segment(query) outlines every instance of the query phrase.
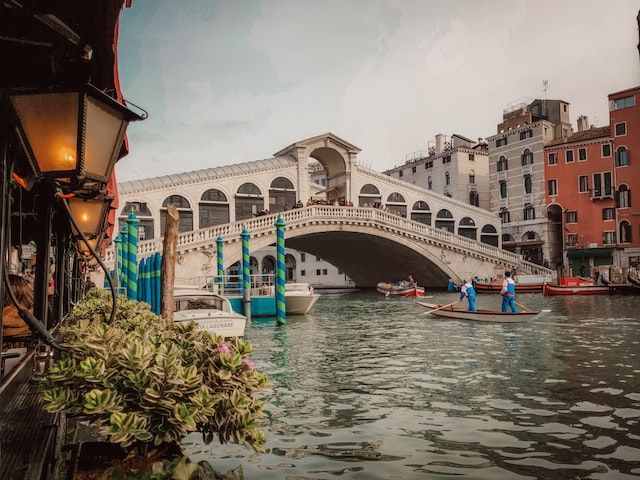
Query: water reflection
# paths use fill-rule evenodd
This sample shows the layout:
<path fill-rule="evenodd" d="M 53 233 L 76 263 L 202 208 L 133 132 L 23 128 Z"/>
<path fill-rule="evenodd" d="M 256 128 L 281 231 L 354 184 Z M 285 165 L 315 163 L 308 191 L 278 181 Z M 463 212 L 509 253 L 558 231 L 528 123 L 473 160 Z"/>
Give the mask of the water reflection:
<path fill-rule="evenodd" d="M 248 331 L 259 367 L 268 372 L 274 382 L 268 405 L 267 431 L 269 454 L 257 455 L 235 446 L 205 448 L 194 446 L 198 459 L 205 458 L 224 469 L 242 463 L 246 478 L 441 478 L 497 479 L 541 478 L 550 479 L 584 478 L 603 479 L 640 477 L 640 343 L 639 298 L 632 297 L 548 298 L 535 295 L 521 295 L 519 301 L 534 309 L 546 308 L 553 311 L 529 323 L 503 325 L 437 320 L 421 315 L 425 311 L 410 301 L 382 298 L 369 294 L 323 297 L 308 317 L 290 318 L 286 327 L 278 328 L 273 321 L 254 322 Z M 492 308 L 499 304 L 497 296 L 481 295 L 478 304 Z M 455 297 L 437 293 L 434 302 L 450 303 Z"/>

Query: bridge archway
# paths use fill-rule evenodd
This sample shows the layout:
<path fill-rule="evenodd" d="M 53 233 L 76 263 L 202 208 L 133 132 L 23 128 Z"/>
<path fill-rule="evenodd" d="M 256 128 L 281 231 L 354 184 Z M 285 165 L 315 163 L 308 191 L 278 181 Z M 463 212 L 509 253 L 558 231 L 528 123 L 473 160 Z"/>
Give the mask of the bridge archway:
<path fill-rule="evenodd" d="M 280 176 L 274 179 L 271 183 L 269 191 L 269 211 L 272 213 L 279 212 L 291 209 L 296 202 L 297 198 L 297 192 L 292 182 L 288 178 Z"/>
<path fill-rule="evenodd" d="M 413 204 L 411 215 L 411 220 L 428 225 L 431 225 L 431 216 L 432 216 L 429 205 L 424 201 L 418 201 Z"/>
<path fill-rule="evenodd" d="M 347 199 L 348 195 L 347 186 L 347 162 L 341 154 L 335 149 L 327 146 L 313 149 L 309 156 L 319 162 L 322 166 L 326 175 L 327 184 L 326 188 L 323 192 L 328 202 L 343 200 Z"/>
<path fill-rule="evenodd" d="M 229 202 L 226 195 L 221 190 L 215 189 L 206 190 L 201 197 L 199 205 L 199 228 L 204 228 L 224 224 L 230 221 L 230 210 Z"/>
<path fill-rule="evenodd" d="M 261 191 L 259 187 L 253 183 L 250 182 L 246 182 L 239 187 L 235 196 L 235 220 L 237 221 L 251 218 L 260 211 L 264 210 L 264 199 Z"/>
<path fill-rule="evenodd" d="M 451 233 L 455 233 L 455 222 L 452 213 L 447 209 L 442 209 L 438 211 L 436 216 L 435 227 L 440 229 L 445 230 Z"/>
<path fill-rule="evenodd" d="M 358 206 L 372 206 L 377 204 L 381 204 L 382 199 L 379 188 L 372 184 L 366 184 L 361 187 L 360 191 L 359 196 Z"/>
<path fill-rule="evenodd" d="M 189 202 L 186 198 L 180 195 L 171 195 L 164 200 L 160 214 L 161 230 L 164 234 L 165 229 L 167 209 L 168 205 L 173 204 L 177 209 L 179 213 L 179 232 L 188 232 L 194 230 L 193 219 L 193 211 Z"/>

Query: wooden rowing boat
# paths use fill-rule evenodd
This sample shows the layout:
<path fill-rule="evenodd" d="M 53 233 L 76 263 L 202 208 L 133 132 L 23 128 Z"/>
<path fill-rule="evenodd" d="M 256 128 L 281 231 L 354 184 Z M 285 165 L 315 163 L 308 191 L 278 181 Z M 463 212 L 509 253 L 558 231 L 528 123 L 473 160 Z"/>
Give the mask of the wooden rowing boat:
<path fill-rule="evenodd" d="M 539 311 L 534 311 L 515 313 L 504 313 L 496 311 L 484 310 L 479 310 L 475 312 L 471 312 L 465 309 L 455 308 L 451 305 L 441 309 L 442 305 L 416 301 L 416 303 L 426 308 L 439 310 L 431 312 L 432 316 L 443 318 L 461 320 L 467 320 L 500 323 L 517 323 L 532 319 L 540 313 Z"/>
<path fill-rule="evenodd" d="M 552 296 L 565 295 L 601 295 L 610 293 L 610 288 L 607 286 L 585 285 L 563 285 L 545 284 L 544 294 Z"/>

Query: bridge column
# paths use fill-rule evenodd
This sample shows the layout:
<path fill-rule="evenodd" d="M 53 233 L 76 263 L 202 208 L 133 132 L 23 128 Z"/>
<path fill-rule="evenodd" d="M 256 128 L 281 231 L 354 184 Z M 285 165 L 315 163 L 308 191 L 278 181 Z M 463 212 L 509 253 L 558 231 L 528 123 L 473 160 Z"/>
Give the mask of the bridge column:
<path fill-rule="evenodd" d="M 305 205 L 307 201 L 311 196 L 310 191 L 308 165 L 308 157 L 303 148 L 298 148 L 296 153 L 297 167 L 297 183 L 298 199 Z"/>

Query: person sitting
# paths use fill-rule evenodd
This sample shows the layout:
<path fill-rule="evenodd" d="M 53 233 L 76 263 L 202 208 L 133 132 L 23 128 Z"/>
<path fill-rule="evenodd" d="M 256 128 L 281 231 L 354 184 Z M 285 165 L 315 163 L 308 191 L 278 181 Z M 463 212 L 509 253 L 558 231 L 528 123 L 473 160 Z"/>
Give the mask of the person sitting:
<path fill-rule="evenodd" d="M 9 337 L 29 335 L 30 331 L 29 327 L 19 315 L 17 307 L 13 304 L 8 292 L 5 292 L 3 311 L 3 336 Z M 9 284 L 11 289 L 21 306 L 27 310 L 32 311 L 34 303 L 34 298 L 33 289 L 29 282 L 21 276 L 15 275 L 9 275 Z"/>
<path fill-rule="evenodd" d="M 408 276 L 408 281 L 413 287 L 417 286 L 417 284 L 412 275 L 410 273 Z"/>
<path fill-rule="evenodd" d="M 464 280 L 460 290 L 460 301 L 466 297 L 468 302 L 468 311 L 473 312 L 477 312 L 476 301 L 476 292 L 471 282 Z"/>
<path fill-rule="evenodd" d="M 514 313 L 519 313 L 519 312 L 516 306 L 515 297 L 516 285 L 515 281 L 511 277 L 511 272 L 506 271 L 501 292 L 502 298 L 502 313 L 506 313 L 510 309 Z"/>

